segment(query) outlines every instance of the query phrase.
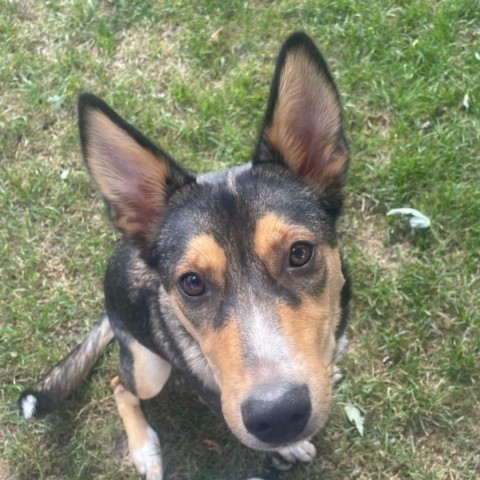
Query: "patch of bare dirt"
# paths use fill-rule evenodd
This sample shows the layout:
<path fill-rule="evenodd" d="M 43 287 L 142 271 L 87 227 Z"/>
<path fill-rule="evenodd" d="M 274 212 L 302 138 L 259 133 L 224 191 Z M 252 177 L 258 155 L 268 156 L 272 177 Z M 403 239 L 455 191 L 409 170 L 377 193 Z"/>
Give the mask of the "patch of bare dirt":
<path fill-rule="evenodd" d="M 349 235 L 361 253 L 366 264 L 374 266 L 378 266 L 383 269 L 388 270 L 393 277 L 397 276 L 402 264 L 408 263 L 408 246 L 401 244 L 388 245 L 386 242 L 386 223 L 379 215 L 366 215 L 361 218 L 347 218 L 349 231 Z"/>
<path fill-rule="evenodd" d="M 13 477 L 11 470 L 9 466 L 4 460 L 0 460 L 0 480 L 10 480 L 15 477 Z"/>
<path fill-rule="evenodd" d="M 178 48 L 178 42 L 174 41 L 176 34 L 176 28 L 170 26 L 163 29 L 158 36 L 152 37 L 151 31 L 129 29 L 123 32 L 120 40 L 117 45 L 112 59 L 111 68 L 114 81 L 119 81 L 132 76 L 132 72 L 137 72 L 142 78 L 154 82 L 158 82 L 159 87 L 168 84 L 168 79 L 173 78 L 188 79 L 189 70 L 185 60 Z"/>
<path fill-rule="evenodd" d="M 445 435 L 438 434 L 434 434 L 420 439 L 417 443 L 417 456 L 420 464 L 423 468 L 425 473 L 439 479 L 458 480 L 463 480 L 467 478 L 475 478 L 479 471 L 480 465 L 480 460 L 473 447 L 474 444 L 478 445 L 478 441 L 472 440 L 472 449 L 460 449 L 456 446 L 458 442 L 449 442 Z"/>

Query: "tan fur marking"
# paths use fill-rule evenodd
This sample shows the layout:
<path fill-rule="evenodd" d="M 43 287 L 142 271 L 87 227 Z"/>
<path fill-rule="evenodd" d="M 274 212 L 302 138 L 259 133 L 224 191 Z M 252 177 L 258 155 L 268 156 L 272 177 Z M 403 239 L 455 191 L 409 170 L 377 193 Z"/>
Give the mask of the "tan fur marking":
<path fill-rule="evenodd" d="M 166 361 L 143 346 L 138 342 L 135 341 L 128 345 L 133 358 L 133 374 L 137 396 L 142 400 L 151 398 L 155 396 L 162 390 L 170 375 L 171 369 L 171 365 Z"/>
<path fill-rule="evenodd" d="M 186 250 L 186 254 L 177 269 L 177 277 L 184 273 L 195 272 L 201 276 L 206 275 L 209 279 L 213 281 L 221 288 L 224 284 L 224 276 L 227 262 L 224 250 L 218 244 L 212 236 L 204 234 L 195 237 L 190 241 Z"/>
<path fill-rule="evenodd" d="M 334 344 L 330 344 L 332 328 L 331 323 L 331 313 L 329 301 L 325 301 L 322 295 L 320 302 L 309 298 L 303 298 L 301 305 L 297 308 L 293 308 L 287 305 L 283 305 L 279 306 L 277 311 L 281 321 L 282 329 L 288 342 L 292 345 L 292 349 L 300 355 L 304 363 L 310 367 L 312 372 L 324 370 L 330 359 L 334 350 Z"/>
<path fill-rule="evenodd" d="M 344 280 L 341 270 L 340 258 L 337 249 L 322 248 L 322 261 L 327 262 L 328 278 L 325 291 L 317 298 L 304 295 L 300 306 L 295 308 L 285 304 L 281 305 L 277 308 L 277 314 L 280 318 L 281 328 L 286 339 L 295 355 L 292 361 L 308 383 L 312 405 L 313 422 L 318 429 L 325 423 L 332 398 L 332 389 L 333 381 L 332 374 L 336 343 L 334 337 L 335 329 L 340 320 L 339 296 Z"/>
<path fill-rule="evenodd" d="M 127 435 L 130 452 L 133 452 L 142 447 L 149 440 L 147 434 L 148 424 L 141 408 L 139 399 L 133 394 L 124 388 L 117 376 L 116 376 L 111 382 L 118 410 L 123 423 Z"/>
<path fill-rule="evenodd" d="M 288 55 L 285 62 L 280 80 L 277 102 L 274 113 L 271 127 L 264 132 L 265 139 L 273 148 L 279 152 L 293 171 L 300 172 L 306 168 L 307 176 L 315 183 L 325 184 L 330 182 L 343 168 L 347 159 L 347 154 L 336 152 L 336 145 L 337 135 L 341 128 L 341 112 L 335 93 L 329 83 L 319 72 L 312 60 L 308 58 L 301 49 Z"/>
<path fill-rule="evenodd" d="M 268 213 L 257 222 L 254 234 L 254 248 L 255 252 L 260 259 L 265 262 L 270 271 L 276 270 L 283 258 L 280 256 L 289 246 L 298 241 L 307 241 L 314 242 L 315 238 L 314 234 L 306 228 L 289 224 L 279 216 L 272 213 Z"/>
<path fill-rule="evenodd" d="M 117 227 L 126 232 L 132 234 L 143 232 L 156 220 L 163 210 L 164 206 L 164 200 L 163 196 L 165 179 L 169 173 L 166 163 L 160 161 L 150 152 L 137 143 L 131 136 L 98 110 L 92 110 L 88 112 L 87 125 L 89 132 L 86 156 L 93 177 L 103 195 L 115 206 L 118 216 L 114 220 Z"/>
<path fill-rule="evenodd" d="M 225 420 L 233 432 L 242 432 L 244 427 L 238 406 L 250 384 L 245 371 L 241 341 L 236 320 L 232 318 L 226 319 L 225 325 L 217 330 L 205 326 L 198 328 L 192 325 L 179 306 L 178 300 L 174 300 L 172 304 L 174 311 L 187 330 L 197 341 L 212 371 L 221 393 L 222 407 Z"/>
<path fill-rule="evenodd" d="M 202 349 L 212 364 L 212 366 L 220 382 L 222 394 L 222 407 L 225 418 L 228 424 L 234 431 L 238 431 L 244 427 L 234 425 L 243 422 L 239 416 L 238 401 L 243 398 L 244 392 L 248 390 L 248 381 L 244 367 L 244 363 L 237 322 L 232 318 L 228 318 L 225 326 L 219 330 L 212 330 L 201 335 L 201 343 Z"/>
<path fill-rule="evenodd" d="M 322 250 L 322 260 L 326 262 L 328 273 L 328 278 L 324 292 L 317 297 L 304 296 L 300 306 L 296 308 L 286 305 L 280 305 L 277 312 L 281 320 L 282 328 L 288 341 L 292 344 L 294 350 L 300 354 L 304 363 L 310 366 L 311 371 L 325 370 L 328 366 L 329 372 L 332 366 L 331 362 L 335 352 L 335 345 L 334 332 L 340 320 L 340 292 L 344 282 L 344 278 L 341 271 L 341 264 L 338 250 L 325 247 Z"/>

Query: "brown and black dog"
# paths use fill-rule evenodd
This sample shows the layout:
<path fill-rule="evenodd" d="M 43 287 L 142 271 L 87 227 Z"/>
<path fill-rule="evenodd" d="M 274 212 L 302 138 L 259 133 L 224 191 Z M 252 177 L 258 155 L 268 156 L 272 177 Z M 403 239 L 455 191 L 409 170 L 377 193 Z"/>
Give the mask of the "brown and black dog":
<path fill-rule="evenodd" d="M 72 393 L 113 338 L 120 344 L 120 371 L 111 384 L 127 434 L 130 452 L 137 470 L 151 480 L 163 478 L 159 439 L 144 417 L 139 401 L 157 396 L 169 378 L 172 365 L 184 372 L 209 402 L 221 414 L 235 437 L 253 449 L 274 451 L 288 463 L 313 460 L 315 449 L 310 439 L 325 424 L 331 402 L 335 360 L 345 346 L 344 335 L 349 310 L 350 288 L 339 252 L 335 224 L 341 210 L 349 153 L 342 127 L 339 95 L 320 52 L 304 33 L 295 33 L 287 39 L 279 54 L 266 113 L 251 163 L 225 170 L 196 177 L 182 169 L 172 158 L 122 119 L 102 101 L 89 93 L 79 98 L 79 128 L 85 162 L 106 203 L 111 220 L 123 236 L 109 262 L 105 277 L 106 314 L 97 322 L 82 343 L 29 390 L 20 395 L 20 412 L 27 419 L 49 412 Z"/>

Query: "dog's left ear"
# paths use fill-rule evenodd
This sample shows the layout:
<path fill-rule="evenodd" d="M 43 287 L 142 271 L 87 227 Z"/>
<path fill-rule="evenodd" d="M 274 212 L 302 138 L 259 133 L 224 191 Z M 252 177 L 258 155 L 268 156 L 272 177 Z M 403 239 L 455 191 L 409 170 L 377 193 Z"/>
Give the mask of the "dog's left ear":
<path fill-rule="evenodd" d="M 340 209 L 342 201 L 342 192 L 349 159 L 348 146 L 343 132 L 341 108 L 338 92 L 320 52 L 305 33 L 295 33 L 289 37 L 281 49 L 272 83 L 270 97 L 263 127 L 261 131 L 256 153 L 254 163 L 274 162 L 283 164 L 291 170 L 294 174 L 303 178 L 318 191 L 322 191 L 334 211 Z"/>

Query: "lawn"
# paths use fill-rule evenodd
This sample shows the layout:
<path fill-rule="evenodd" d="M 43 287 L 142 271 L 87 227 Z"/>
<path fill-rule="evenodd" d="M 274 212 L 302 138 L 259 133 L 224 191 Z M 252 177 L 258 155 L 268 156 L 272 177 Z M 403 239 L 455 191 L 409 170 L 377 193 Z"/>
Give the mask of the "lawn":
<path fill-rule="evenodd" d="M 0 246 L 2 259 L 0 269 L 0 479 L 137 479 L 125 453 L 125 442 L 108 381 L 115 375 L 119 352 L 112 344 L 86 382 L 61 409 L 44 419 L 28 423 L 20 419 L 15 408 L 18 394 L 81 339 L 93 320 L 102 312 L 102 274 L 116 237 L 81 160 L 76 123 L 76 97 L 81 90 L 96 93 L 189 169 L 199 173 L 248 161 L 266 105 L 269 84 L 279 46 L 290 32 L 301 29 L 310 34 L 322 51 L 339 86 L 345 113 L 345 125 L 353 156 L 349 178 L 348 200 L 340 226 L 342 247 L 354 279 L 354 308 L 349 328 L 350 348 L 341 363 L 345 379 L 335 392 L 336 403 L 326 429 L 314 440 L 319 454 L 315 463 L 277 476 L 267 456 L 243 448 L 178 377 L 157 398 L 144 406 L 159 434 L 170 479 L 244 479 L 255 473 L 266 479 L 471 479 L 480 477 L 480 25 L 478 0 L 336 1 L 142 1 L 0 1 Z M 386 217 L 387 210 L 400 207 L 414 207 L 430 217 L 431 229 L 412 231 L 405 220 Z M 347 417 L 348 407 L 355 407 L 365 420 L 363 436 Z"/>

